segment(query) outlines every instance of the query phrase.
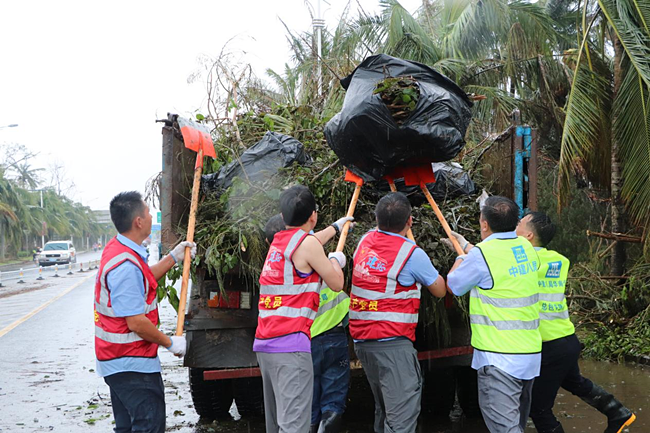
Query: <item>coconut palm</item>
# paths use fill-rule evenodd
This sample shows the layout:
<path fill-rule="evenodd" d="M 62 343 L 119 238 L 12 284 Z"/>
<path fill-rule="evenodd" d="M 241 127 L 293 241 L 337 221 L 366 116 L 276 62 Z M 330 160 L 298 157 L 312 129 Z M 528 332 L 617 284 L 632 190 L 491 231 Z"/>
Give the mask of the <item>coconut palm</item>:
<path fill-rule="evenodd" d="M 627 208 L 633 223 L 646 227 L 650 226 L 650 6 L 647 1 L 631 0 L 591 0 L 584 3 L 582 24 L 579 33 L 580 43 L 574 57 L 571 92 L 566 108 L 566 115 L 561 144 L 559 189 L 561 203 L 567 203 L 569 179 L 576 167 L 582 167 L 594 181 L 609 181 L 612 201 L 611 231 L 615 233 L 625 232 L 625 213 Z M 619 241 L 613 250 L 612 271 L 613 275 L 621 275 L 624 269 L 625 255 L 625 244 Z"/>

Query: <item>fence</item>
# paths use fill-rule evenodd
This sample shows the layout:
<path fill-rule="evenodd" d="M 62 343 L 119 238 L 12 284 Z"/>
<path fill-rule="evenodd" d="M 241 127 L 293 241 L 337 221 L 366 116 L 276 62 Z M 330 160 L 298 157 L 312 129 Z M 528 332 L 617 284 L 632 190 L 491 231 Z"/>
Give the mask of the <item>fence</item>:
<path fill-rule="evenodd" d="M 56 264 L 52 266 L 40 266 L 25 268 L 14 271 L 0 271 L 0 288 L 4 287 L 3 283 L 15 280 L 17 284 L 22 284 L 31 281 L 37 281 L 44 280 L 48 278 L 57 278 L 83 272 L 98 270 L 99 260 L 87 260 L 89 261 L 60 265 Z"/>

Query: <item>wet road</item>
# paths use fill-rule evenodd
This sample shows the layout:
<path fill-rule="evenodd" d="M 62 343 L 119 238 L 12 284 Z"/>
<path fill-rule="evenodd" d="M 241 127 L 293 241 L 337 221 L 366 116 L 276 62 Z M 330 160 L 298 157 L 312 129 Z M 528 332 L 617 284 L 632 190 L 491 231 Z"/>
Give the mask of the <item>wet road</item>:
<path fill-rule="evenodd" d="M 43 282 L 19 288 L 14 284 L 0 290 L 0 432 L 112 432 L 112 415 L 107 387 L 94 371 L 92 299 L 95 271 L 47 279 Z M 201 424 L 193 408 L 185 369 L 179 360 L 164 350 L 160 350 L 167 405 L 167 431 L 186 433 L 239 432 L 264 432 L 263 420 L 244 420 Z M 612 392 L 635 411 L 639 418 L 629 432 L 650 432 L 650 368 L 584 361 L 580 364 L 585 374 Z M 556 406 L 556 412 L 567 432 L 602 432 L 605 425 L 605 418 L 578 399 L 561 391 Z M 486 431 L 479 420 L 467 420 L 453 424 L 446 420 L 434 419 L 420 421 L 419 432 L 455 432 L 482 433 Z M 346 413 L 345 432 L 371 431 L 371 413 Z M 162 331 L 172 334 L 175 324 L 175 312 L 165 301 L 161 307 Z M 526 433 L 535 432 L 530 426 Z"/>

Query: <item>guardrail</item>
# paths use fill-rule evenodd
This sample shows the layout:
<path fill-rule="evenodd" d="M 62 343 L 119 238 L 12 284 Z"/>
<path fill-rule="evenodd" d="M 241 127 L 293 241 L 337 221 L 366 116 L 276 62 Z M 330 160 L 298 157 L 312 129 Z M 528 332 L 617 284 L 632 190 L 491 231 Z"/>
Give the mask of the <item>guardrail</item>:
<path fill-rule="evenodd" d="M 42 266 L 26 268 L 22 268 L 16 271 L 0 271 L 0 288 L 4 287 L 3 283 L 9 281 L 18 279 L 17 284 L 23 284 L 29 281 L 38 281 L 46 279 L 44 273 L 51 274 L 47 278 L 56 278 L 68 275 L 72 275 L 76 272 L 78 273 L 97 270 L 100 260 L 88 260 L 75 263 L 64 264 L 60 266 L 56 264 L 52 266 Z"/>

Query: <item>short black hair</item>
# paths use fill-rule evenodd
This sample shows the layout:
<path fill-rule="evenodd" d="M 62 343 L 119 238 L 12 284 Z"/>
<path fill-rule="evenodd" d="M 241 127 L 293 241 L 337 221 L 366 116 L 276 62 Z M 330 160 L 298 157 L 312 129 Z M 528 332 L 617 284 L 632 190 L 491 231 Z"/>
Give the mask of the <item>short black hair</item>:
<path fill-rule="evenodd" d="M 282 214 L 277 214 L 270 218 L 267 222 L 264 228 L 265 236 L 268 243 L 271 244 L 273 241 L 275 234 L 286 229 L 286 227 L 283 219 Z"/>
<path fill-rule="evenodd" d="M 411 214 L 411 206 L 408 200 L 404 194 L 397 192 L 391 192 L 380 199 L 376 206 L 375 213 L 378 227 L 380 230 L 397 233 L 404 229 Z"/>
<path fill-rule="evenodd" d="M 286 226 L 296 227 L 305 224 L 316 209 L 316 204 L 314 196 L 307 187 L 300 185 L 295 185 L 283 191 L 280 197 L 280 207 L 282 216 Z"/>
<path fill-rule="evenodd" d="M 511 232 L 515 230 L 519 220 L 519 207 L 515 202 L 508 198 L 501 196 L 492 196 L 487 198 L 481 210 L 481 216 L 488 224 L 493 233 Z"/>
<path fill-rule="evenodd" d="M 110 202 L 110 215 L 112 221 L 119 234 L 129 231 L 135 218 L 142 215 L 145 207 L 145 204 L 140 193 L 136 191 L 130 191 L 117 194 Z"/>
<path fill-rule="evenodd" d="M 535 235 L 541 247 L 546 247 L 553 239 L 556 233 L 556 225 L 553 223 L 548 215 L 542 212 L 536 211 L 530 211 L 526 216 L 530 215 L 531 217 L 528 223 L 531 230 Z"/>

